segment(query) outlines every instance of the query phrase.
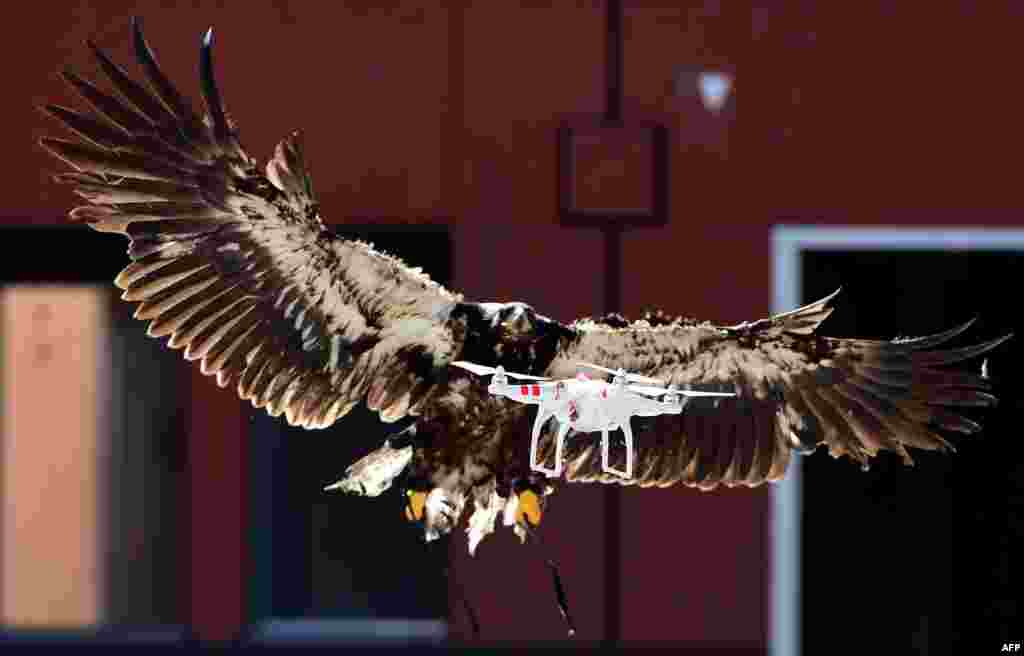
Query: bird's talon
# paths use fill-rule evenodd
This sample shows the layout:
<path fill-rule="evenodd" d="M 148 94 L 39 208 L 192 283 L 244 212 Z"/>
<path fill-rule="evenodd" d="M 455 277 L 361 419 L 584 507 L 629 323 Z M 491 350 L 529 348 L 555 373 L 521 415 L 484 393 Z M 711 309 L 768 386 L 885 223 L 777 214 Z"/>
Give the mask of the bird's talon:
<path fill-rule="evenodd" d="M 408 520 L 412 522 L 422 521 L 424 515 L 427 496 L 427 492 L 408 490 L 406 492 L 408 499 L 405 509 L 405 515 Z"/>
<path fill-rule="evenodd" d="M 539 525 L 543 512 L 541 508 L 540 499 L 535 491 L 529 490 L 525 490 L 518 495 L 518 506 L 516 510 L 516 522 L 534 527 Z"/>

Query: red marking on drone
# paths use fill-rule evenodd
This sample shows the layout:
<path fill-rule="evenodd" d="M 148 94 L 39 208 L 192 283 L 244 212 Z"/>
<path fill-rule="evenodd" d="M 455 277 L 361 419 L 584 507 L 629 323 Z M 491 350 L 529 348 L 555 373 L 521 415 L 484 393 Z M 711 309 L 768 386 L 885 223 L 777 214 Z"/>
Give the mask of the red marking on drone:
<path fill-rule="evenodd" d="M 526 396 L 529 394 L 529 386 L 525 385 L 524 385 L 522 386 L 521 387 L 521 395 Z"/>
<path fill-rule="evenodd" d="M 540 390 L 539 385 L 534 384 L 532 387 L 532 394 L 535 398 L 536 397 L 540 395 Z"/>
<path fill-rule="evenodd" d="M 607 391 L 606 389 L 602 389 L 601 394 L 602 398 L 607 398 Z"/>

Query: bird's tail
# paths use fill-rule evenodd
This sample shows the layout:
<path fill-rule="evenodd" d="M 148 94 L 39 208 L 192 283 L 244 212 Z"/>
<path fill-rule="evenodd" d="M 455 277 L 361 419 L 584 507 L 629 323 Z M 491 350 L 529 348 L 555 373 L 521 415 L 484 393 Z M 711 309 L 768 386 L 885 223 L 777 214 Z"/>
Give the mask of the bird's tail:
<path fill-rule="evenodd" d="M 383 445 L 371 452 L 348 467 L 343 478 L 325 487 L 326 492 L 337 490 L 361 496 L 376 497 L 391 487 L 392 483 L 411 463 L 415 446 L 416 425 L 412 424 L 402 431 L 391 436 Z"/>

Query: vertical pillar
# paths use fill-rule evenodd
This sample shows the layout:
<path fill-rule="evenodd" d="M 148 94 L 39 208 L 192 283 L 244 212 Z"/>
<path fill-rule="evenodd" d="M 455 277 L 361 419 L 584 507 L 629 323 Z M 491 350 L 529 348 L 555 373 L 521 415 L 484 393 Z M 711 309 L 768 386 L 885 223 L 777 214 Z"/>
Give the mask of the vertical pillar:
<path fill-rule="evenodd" d="M 60 286 L 13 286 L 2 291 L 2 384 L 3 406 L 2 431 L 2 528 L 0 532 L 2 624 L 14 628 L 88 628 L 103 621 L 103 574 L 99 466 L 104 449 L 103 415 L 97 401 L 110 376 L 100 351 L 106 328 L 103 319 L 104 296 L 92 287 Z"/>

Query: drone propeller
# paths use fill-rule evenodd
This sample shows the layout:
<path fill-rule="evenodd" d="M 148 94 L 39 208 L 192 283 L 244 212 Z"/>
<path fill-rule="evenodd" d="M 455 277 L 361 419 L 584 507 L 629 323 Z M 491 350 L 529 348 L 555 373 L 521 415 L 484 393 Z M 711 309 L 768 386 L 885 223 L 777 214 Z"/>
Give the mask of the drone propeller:
<path fill-rule="evenodd" d="M 690 390 L 676 389 L 638 385 L 628 385 L 628 390 L 642 394 L 653 396 L 659 396 L 665 394 L 673 394 L 690 397 L 735 397 L 736 393 L 709 392 Z"/>
<path fill-rule="evenodd" d="M 450 363 L 452 366 L 456 366 L 462 368 L 478 375 L 487 375 L 494 374 L 503 375 L 515 378 L 544 381 L 548 381 L 553 379 L 544 377 L 508 372 L 501 368 L 495 368 L 464 361 L 455 361 Z"/>
<path fill-rule="evenodd" d="M 627 380 L 658 385 L 664 385 L 663 381 L 633 373 L 623 372 Z M 576 364 L 588 367 L 614 375 L 618 375 L 619 371 L 598 365 L 581 361 L 577 361 Z"/>

